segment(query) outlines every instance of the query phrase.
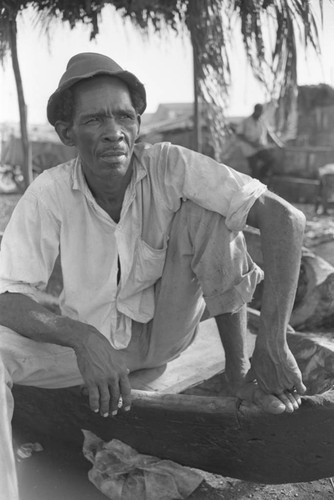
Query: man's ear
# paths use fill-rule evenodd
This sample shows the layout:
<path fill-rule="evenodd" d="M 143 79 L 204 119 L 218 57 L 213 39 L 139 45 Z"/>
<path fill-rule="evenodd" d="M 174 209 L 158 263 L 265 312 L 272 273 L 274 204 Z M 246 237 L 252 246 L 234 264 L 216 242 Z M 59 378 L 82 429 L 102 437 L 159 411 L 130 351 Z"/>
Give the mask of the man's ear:
<path fill-rule="evenodd" d="M 67 146 L 73 146 L 75 145 L 72 137 L 71 123 L 59 120 L 55 123 L 55 129 L 59 137 L 63 144 Z"/>
<path fill-rule="evenodd" d="M 140 130 L 141 122 L 141 115 L 138 114 L 137 117 L 138 127 L 137 136 L 138 138 Z"/>

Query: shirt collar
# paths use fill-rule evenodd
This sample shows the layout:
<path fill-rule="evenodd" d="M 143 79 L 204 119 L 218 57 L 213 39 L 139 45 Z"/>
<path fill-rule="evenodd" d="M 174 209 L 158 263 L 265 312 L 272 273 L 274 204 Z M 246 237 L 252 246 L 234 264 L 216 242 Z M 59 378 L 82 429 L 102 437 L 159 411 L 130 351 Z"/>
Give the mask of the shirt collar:
<path fill-rule="evenodd" d="M 79 156 L 77 156 L 74 162 L 74 165 L 72 171 L 72 179 L 71 177 L 72 185 L 72 189 L 75 190 L 79 190 L 83 192 L 84 192 L 89 189 L 84 177 L 84 175 L 81 166 L 81 161 Z"/>

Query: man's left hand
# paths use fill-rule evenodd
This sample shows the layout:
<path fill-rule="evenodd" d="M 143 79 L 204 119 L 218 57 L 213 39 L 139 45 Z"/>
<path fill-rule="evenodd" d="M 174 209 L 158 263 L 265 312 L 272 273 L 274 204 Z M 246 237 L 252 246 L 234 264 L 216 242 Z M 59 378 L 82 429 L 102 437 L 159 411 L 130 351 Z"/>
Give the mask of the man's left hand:
<path fill-rule="evenodd" d="M 252 371 L 260 389 L 266 393 L 276 396 L 281 402 L 285 404 L 287 412 L 293 412 L 300 404 L 300 395 L 305 394 L 306 388 L 302 381 L 302 376 L 295 359 L 289 348 L 286 344 L 283 348 L 275 349 L 268 345 L 264 345 L 257 341 L 252 358 Z"/>

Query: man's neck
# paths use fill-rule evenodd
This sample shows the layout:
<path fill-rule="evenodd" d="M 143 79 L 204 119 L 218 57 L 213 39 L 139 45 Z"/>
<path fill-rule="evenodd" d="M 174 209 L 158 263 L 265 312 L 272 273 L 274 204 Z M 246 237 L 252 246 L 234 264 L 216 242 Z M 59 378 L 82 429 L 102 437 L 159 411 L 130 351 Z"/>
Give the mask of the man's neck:
<path fill-rule="evenodd" d="M 123 177 L 119 178 L 115 177 L 107 180 L 94 177 L 92 179 L 85 177 L 88 185 L 95 199 L 98 204 L 115 222 L 119 221 L 126 189 L 131 180 L 132 174 L 132 167 L 131 166 Z"/>

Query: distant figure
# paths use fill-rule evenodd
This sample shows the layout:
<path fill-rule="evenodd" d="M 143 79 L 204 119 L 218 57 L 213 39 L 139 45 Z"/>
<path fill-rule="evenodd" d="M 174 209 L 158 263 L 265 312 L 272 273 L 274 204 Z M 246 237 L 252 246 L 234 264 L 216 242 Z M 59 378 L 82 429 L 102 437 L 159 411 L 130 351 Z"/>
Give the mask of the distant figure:
<path fill-rule="evenodd" d="M 271 131 L 263 118 L 263 106 L 257 103 L 254 108 L 253 114 L 242 121 L 237 128 L 236 133 L 241 140 L 241 148 L 244 155 L 248 161 L 251 175 L 267 185 L 273 173 L 276 160 L 272 146 L 269 142 L 270 139 L 277 147 L 282 148 L 283 144 L 275 134 Z"/>

